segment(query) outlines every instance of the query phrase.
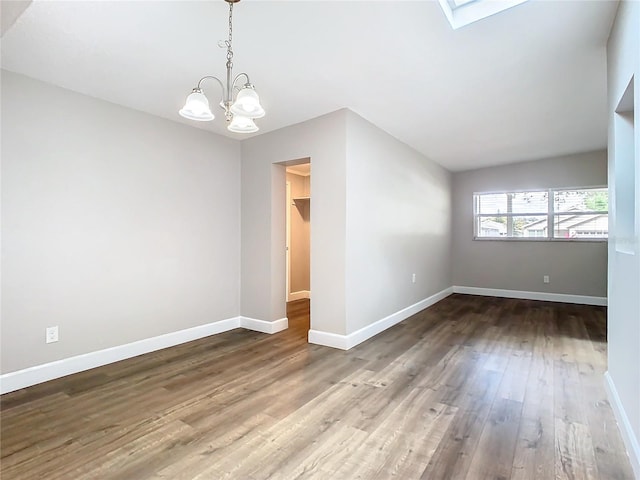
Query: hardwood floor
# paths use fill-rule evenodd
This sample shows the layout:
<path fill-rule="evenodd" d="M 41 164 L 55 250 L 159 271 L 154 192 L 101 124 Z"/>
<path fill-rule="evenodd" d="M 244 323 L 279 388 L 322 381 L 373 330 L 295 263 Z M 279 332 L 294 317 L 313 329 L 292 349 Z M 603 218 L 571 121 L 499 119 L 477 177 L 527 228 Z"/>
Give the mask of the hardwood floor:
<path fill-rule="evenodd" d="M 634 478 L 603 388 L 603 373 L 606 369 L 605 308 L 485 297 L 454 295 L 347 352 L 307 344 L 308 301 L 289 304 L 290 329 L 272 336 L 239 329 L 1 396 L 1 479 L 286 479 L 541 479 L 630 479 Z"/>

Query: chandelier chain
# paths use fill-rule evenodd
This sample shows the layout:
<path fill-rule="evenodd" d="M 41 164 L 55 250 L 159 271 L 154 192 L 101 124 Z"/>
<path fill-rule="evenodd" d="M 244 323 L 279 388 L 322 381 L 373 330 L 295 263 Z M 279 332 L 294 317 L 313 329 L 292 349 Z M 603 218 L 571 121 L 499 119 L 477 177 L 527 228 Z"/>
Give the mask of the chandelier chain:
<path fill-rule="evenodd" d="M 229 30 L 228 41 L 226 42 L 227 46 L 227 64 L 229 67 L 232 66 L 233 53 L 232 46 L 232 35 L 233 29 L 232 20 L 233 8 L 233 4 L 231 1 L 229 4 Z"/>

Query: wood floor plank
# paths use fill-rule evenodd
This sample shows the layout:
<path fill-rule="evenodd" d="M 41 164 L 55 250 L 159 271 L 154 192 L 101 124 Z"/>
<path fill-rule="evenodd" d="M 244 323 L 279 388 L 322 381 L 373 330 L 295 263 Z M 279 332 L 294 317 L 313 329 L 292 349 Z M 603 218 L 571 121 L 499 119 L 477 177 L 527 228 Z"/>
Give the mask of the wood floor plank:
<path fill-rule="evenodd" d="M 589 480 L 599 478 L 590 433 L 585 425 L 569 421 L 565 418 L 555 418 L 555 425 L 556 450 L 555 461 L 555 478 L 562 479 L 576 480 L 581 479 Z"/>
<path fill-rule="evenodd" d="M 455 403 L 448 403 L 458 409 L 449 429 L 422 475 L 421 479 L 442 478 L 466 478 L 470 465 L 488 414 L 502 377 L 502 373 L 490 370 L 479 369 L 474 376 L 470 386 L 465 388 L 466 393 L 458 398 Z"/>
<path fill-rule="evenodd" d="M 496 479 L 501 480 L 508 479 L 511 474 L 516 440 L 521 418 L 522 402 L 505 398 L 497 397 L 492 407 L 479 440 L 466 478 L 470 480 L 477 480 Z"/>
<path fill-rule="evenodd" d="M 90 480 L 297 479 L 347 480 L 392 479 L 467 480 L 484 478 L 526 480 L 573 479 L 633 480 L 633 476 L 602 382 L 606 365 L 606 308 L 455 294 L 350 350 L 342 351 L 308 344 L 309 299 L 288 304 L 289 329 L 272 336 L 238 329 L 24 389 L 0 396 L 0 477 L 4 480 Z"/>
<path fill-rule="evenodd" d="M 336 472 L 341 478 L 419 478 L 448 428 L 458 409 L 444 404 L 433 403 L 435 392 L 427 389 L 416 389 L 408 396 L 386 418 L 352 454 L 347 465 Z"/>
<path fill-rule="evenodd" d="M 516 480 L 546 480 L 555 477 L 554 462 L 549 460 L 555 456 L 554 387 L 554 351 L 552 338 L 549 334 L 551 325 L 540 308 L 532 314 L 536 332 L 533 344 L 532 359 L 530 365 L 525 394 L 522 415 L 514 456 L 511 479 Z"/>

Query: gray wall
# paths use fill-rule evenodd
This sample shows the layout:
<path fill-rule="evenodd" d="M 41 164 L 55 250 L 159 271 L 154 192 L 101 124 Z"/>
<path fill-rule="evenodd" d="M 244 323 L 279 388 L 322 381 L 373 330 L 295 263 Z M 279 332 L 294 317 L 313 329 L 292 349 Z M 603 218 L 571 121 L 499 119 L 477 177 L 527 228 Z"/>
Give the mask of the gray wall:
<path fill-rule="evenodd" d="M 473 192 L 538 189 L 558 187 L 607 186 L 607 155 L 605 150 L 535 161 L 454 173 L 453 178 L 453 228 L 452 243 L 453 285 L 460 286 L 607 297 L 607 242 L 541 242 L 525 241 L 473 240 Z M 550 275 L 550 284 L 543 284 L 543 275 Z"/>
<path fill-rule="evenodd" d="M 638 127 L 640 118 L 640 67 L 637 54 L 640 50 L 640 2 L 622 1 L 608 42 L 609 140 L 610 207 L 609 282 L 608 339 L 608 375 L 611 405 L 616 413 L 637 478 L 640 478 L 640 135 Z M 622 141 L 620 118 L 615 111 L 632 77 L 635 77 L 634 109 L 635 119 L 635 132 L 630 134 L 630 144 L 627 148 Z M 631 214 L 631 231 L 619 224 L 619 215 Z M 621 178 L 620 168 L 625 175 L 633 178 Z"/>
<path fill-rule="evenodd" d="M 311 187 L 313 197 L 311 204 L 311 289 L 313 297 L 311 304 L 311 329 L 339 334 L 345 334 L 345 278 L 346 126 L 346 110 L 341 110 L 315 119 L 242 141 L 242 239 L 241 270 L 242 288 L 241 311 L 243 316 L 272 322 L 285 316 L 286 288 L 285 225 L 286 188 L 285 167 L 277 163 L 309 158 L 312 164 Z"/>
<path fill-rule="evenodd" d="M 246 140 L 242 145 L 242 315 L 272 321 L 284 316 L 285 304 L 284 249 L 285 241 L 284 204 L 285 180 L 284 167 L 275 163 L 309 157 L 312 165 L 311 186 L 311 328 L 316 331 L 345 335 L 399 311 L 450 286 L 450 177 L 449 173 L 351 111 L 342 110 L 307 122 Z M 411 282 L 411 273 L 417 273 L 416 285 Z"/>
<path fill-rule="evenodd" d="M 2 70 L 2 267 L 1 356 L 3 373 L 233 317 L 239 315 L 240 173 L 240 147 L 239 142 L 72 92 Z M 60 342 L 45 345 L 45 326 L 59 325 Z"/>
<path fill-rule="evenodd" d="M 347 256 L 346 282 L 348 334 L 429 297 L 451 286 L 450 242 L 451 238 L 451 173 L 352 112 L 347 113 Z M 416 284 L 411 280 L 415 272 Z"/>

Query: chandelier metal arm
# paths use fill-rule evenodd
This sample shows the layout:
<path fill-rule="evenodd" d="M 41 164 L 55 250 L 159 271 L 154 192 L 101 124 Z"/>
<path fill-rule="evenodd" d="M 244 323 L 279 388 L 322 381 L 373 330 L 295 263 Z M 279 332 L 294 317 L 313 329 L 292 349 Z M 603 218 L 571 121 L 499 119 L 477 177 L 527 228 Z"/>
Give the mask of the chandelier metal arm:
<path fill-rule="evenodd" d="M 229 101 L 227 97 L 229 96 L 222 81 L 216 77 L 214 76 L 208 75 L 203 77 L 199 80 L 199 81 L 196 88 L 200 91 L 202 91 L 201 85 L 204 80 L 209 79 L 215 80 L 220 86 L 222 90 L 221 102 L 224 106 L 225 104 L 225 110 L 227 105 Z"/>
<path fill-rule="evenodd" d="M 236 75 L 231 85 L 232 90 L 233 89 L 238 89 L 240 88 L 236 86 L 236 84 L 239 78 L 243 76 L 246 78 L 246 83 L 243 85 L 251 85 L 249 75 L 243 72 Z"/>
<path fill-rule="evenodd" d="M 197 86 L 198 89 L 202 89 L 201 86 L 202 82 L 207 79 L 211 79 L 217 81 L 223 90 L 223 92 L 225 88 L 221 80 L 214 76 L 208 75 L 201 78 L 198 83 Z"/>

